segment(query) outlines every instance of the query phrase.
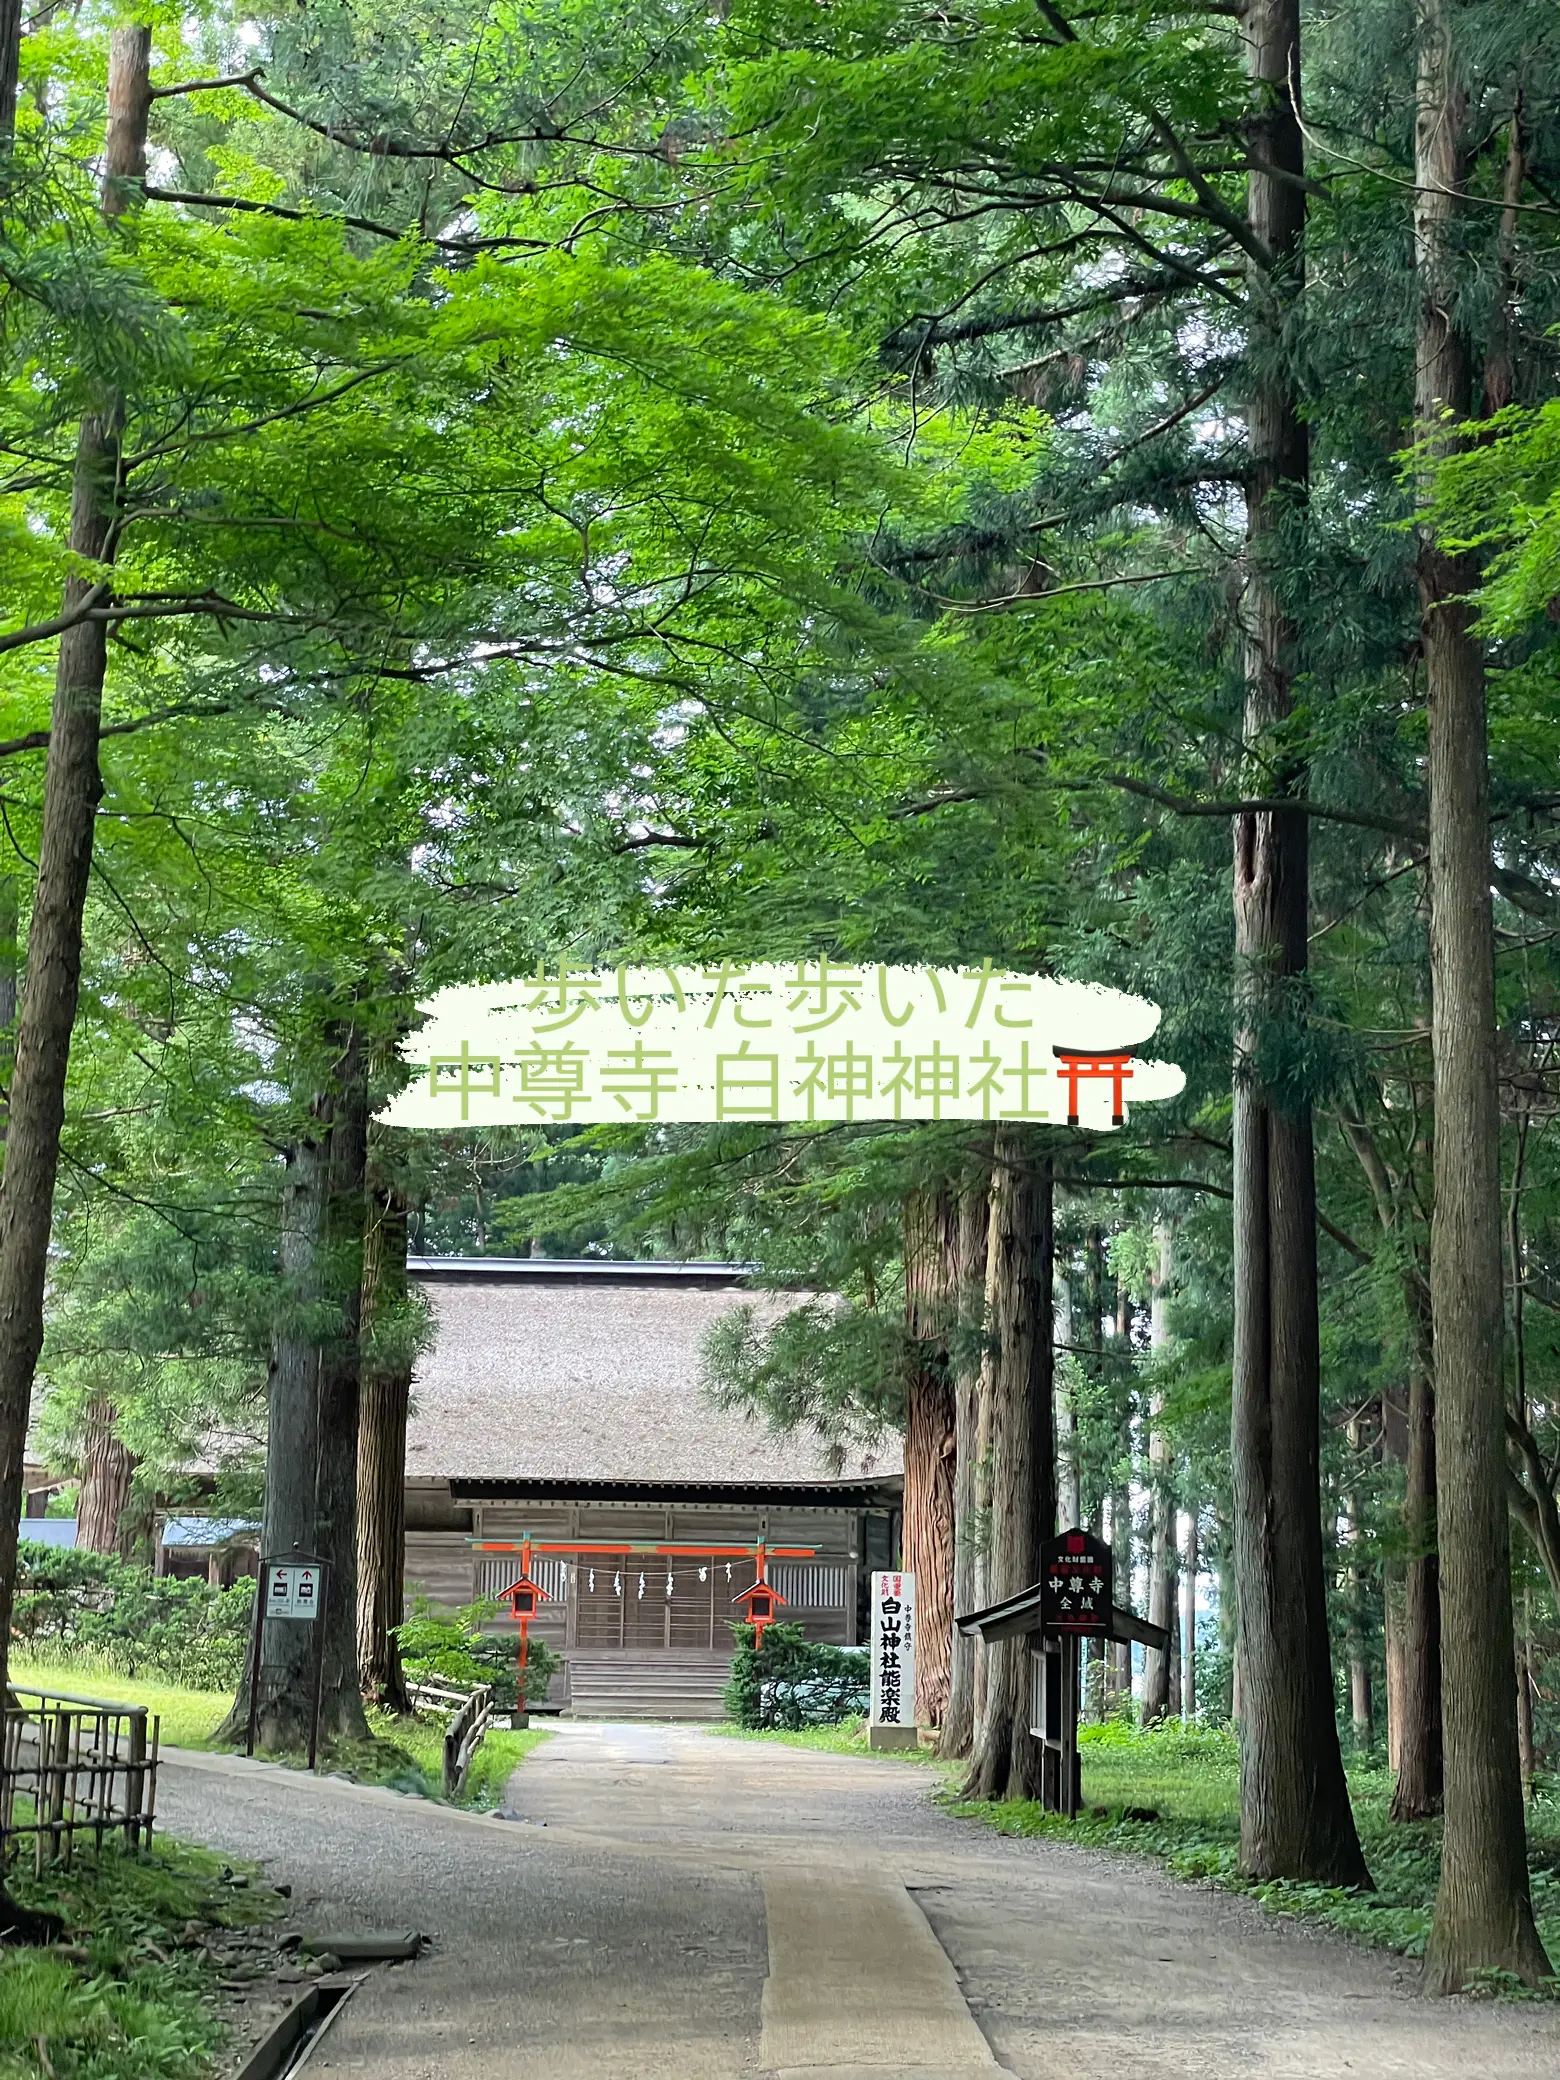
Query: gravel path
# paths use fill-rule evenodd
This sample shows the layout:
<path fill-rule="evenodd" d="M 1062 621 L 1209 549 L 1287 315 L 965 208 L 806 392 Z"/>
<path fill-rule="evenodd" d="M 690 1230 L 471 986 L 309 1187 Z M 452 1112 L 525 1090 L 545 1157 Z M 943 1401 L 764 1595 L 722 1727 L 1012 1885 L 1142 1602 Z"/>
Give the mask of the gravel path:
<path fill-rule="evenodd" d="M 966 2025 L 972 2014 L 999 2066 L 1020 2080 L 1160 2080 L 1196 2074 L 1207 2080 L 1507 2080 L 1560 2073 L 1560 2019 L 1551 2007 L 1421 2002 L 1404 1963 L 1263 1915 L 1249 1903 L 1167 1881 L 1150 1868 L 1055 1844 L 998 1839 L 929 1805 L 930 1773 L 910 1763 L 820 1755 L 686 1728 L 565 1725 L 510 1780 L 505 1818 L 473 1818 L 385 1793 L 213 1757 L 167 1758 L 159 1800 L 169 1830 L 265 1862 L 310 1926 L 422 1926 L 435 1936 L 433 1955 L 367 1985 L 310 2068 L 376 2080 L 730 2080 L 742 2075 L 933 2080 L 972 2070 L 988 2056 Z M 908 1890 L 956 1971 L 917 1949 L 918 1919 L 901 1920 Z"/>

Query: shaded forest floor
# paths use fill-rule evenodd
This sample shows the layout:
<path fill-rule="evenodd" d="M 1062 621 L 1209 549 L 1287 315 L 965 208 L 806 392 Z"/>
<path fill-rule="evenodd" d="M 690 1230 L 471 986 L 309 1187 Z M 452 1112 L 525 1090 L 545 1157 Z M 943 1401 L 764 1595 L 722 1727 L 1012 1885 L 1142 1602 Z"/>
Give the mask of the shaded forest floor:
<path fill-rule="evenodd" d="M 1170 1725 L 1151 1731 L 1114 1723 L 1080 1729 L 1085 1810 L 1074 1822 L 1045 1812 L 1035 1802 L 974 1803 L 957 1797 L 963 1765 L 937 1763 L 925 1749 L 916 1759 L 935 1764 L 944 1779 L 943 1801 L 949 1811 L 1007 1835 L 1037 1837 L 1155 1858 L 1176 1877 L 1247 1894 L 1274 1912 L 1313 1917 L 1363 1939 L 1412 1957 L 1424 1953 L 1440 1866 L 1440 1822 L 1397 1824 L 1388 1817 L 1394 1781 L 1382 1758 L 1357 1758 L 1348 1767 L 1355 1814 L 1376 1889 L 1374 1895 L 1294 1883 L 1251 1884 L 1238 1874 L 1239 1822 L 1238 1754 L 1234 1737 L 1222 1729 Z M 1529 1856 L 1535 1911 L 1551 1958 L 1560 1968 L 1560 1782 L 1549 1780 L 1528 1810 Z M 744 1736 L 827 1752 L 868 1755 L 865 1724 L 851 1720 L 839 1726 Z"/>
<path fill-rule="evenodd" d="M 1271 1911 L 1319 1918 L 1340 1929 L 1411 1957 L 1424 1953 L 1440 1867 L 1440 1822 L 1397 1824 L 1388 1817 L 1394 1778 L 1381 1761 L 1360 1759 L 1349 1767 L 1351 1793 L 1365 1855 L 1377 1888 L 1373 1895 L 1287 1881 L 1253 1885 L 1238 1875 L 1239 1819 L 1238 1760 L 1234 1738 L 1225 1731 L 1174 1726 L 1144 1732 L 1124 1725 L 1084 1728 L 1081 1737 L 1086 1812 L 1071 1823 L 1026 1801 L 981 1805 L 958 1801 L 950 1788 L 950 1810 L 1012 1835 L 1042 1836 L 1155 1857 L 1179 1878 L 1212 1883 L 1256 1897 Z M 1550 1783 L 1528 1809 L 1529 1855 L 1535 1910 L 1551 1958 L 1560 1968 L 1560 1787 Z"/>
<path fill-rule="evenodd" d="M 0 1948 L 0 2080 L 206 2080 L 231 2041 L 234 2019 L 229 1992 L 240 1972 L 247 1983 L 295 1963 L 277 1944 L 276 1927 L 285 1903 L 249 1866 L 236 1871 L 219 1856 L 160 1837 L 148 1855 L 129 1854 L 108 1843 L 101 1851 L 80 1853 L 69 1871 L 48 1870 L 36 1880 L 25 1866 L 11 1875 L 12 1892 L 25 1905 L 57 1914 L 64 1923 L 63 1941 L 43 1948 Z"/>
<path fill-rule="evenodd" d="M 69 1665 L 16 1662 L 12 1672 L 17 1682 L 144 1705 L 160 1717 L 162 1745 L 206 1751 L 231 1751 L 235 1744 L 218 1742 L 211 1737 L 233 1701 L 229 1692 L 187 1688 L 121 1674 L 96 1665 Z M 366 1743 L 331 1742 L 322 1757 L 321 1770 L 435 1800 L 441 1795 L 443 1728 L 433 1721 L 369 1711 L 372 1739 Z M 461 1805 L 478 1811 L 495 1808 L 511 1773 L 547 1735 L 547 1727 L 489 1733 L 475 1757 Z M 284 1766 L 303 1768 L 306 1758 L 301 1754 L 272 1758 Z"/>

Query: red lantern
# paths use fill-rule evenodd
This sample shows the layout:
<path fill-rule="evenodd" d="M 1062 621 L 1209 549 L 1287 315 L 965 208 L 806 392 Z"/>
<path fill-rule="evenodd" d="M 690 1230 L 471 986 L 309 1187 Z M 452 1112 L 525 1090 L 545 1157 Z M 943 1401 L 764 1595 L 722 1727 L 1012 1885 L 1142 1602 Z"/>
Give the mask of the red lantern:
<path fill-rule="evenodd" d="M 755 1651 L 761 1646 L 764 1630 L 776 1617 L 777 1609 L 787 1602 L 765 1578 L 766 1555 L 761 1543 L 756 1550 L 756 1581 L 733 1598 L 733 1603 L 741 1607 L 744 1621 L 753 1626 Z"/>
<path fill-rule="evenodd" d="M 529 1575 L 530 1547 L 528 1540 L 522 1548 L 522 1572 L 519 1578 L 500 1593 L 498 1600 L 509 1604 L 512 1615 L 519 1625 L 520 1635 L 517 1665 L 520 1679 L 519 1710 L 525 1710 L 525 1673 L 528 1657 L 528 1632 L 530 1623 L 537 1614 L 541 1600 L 551 1600 L 549 1594 Z"/>

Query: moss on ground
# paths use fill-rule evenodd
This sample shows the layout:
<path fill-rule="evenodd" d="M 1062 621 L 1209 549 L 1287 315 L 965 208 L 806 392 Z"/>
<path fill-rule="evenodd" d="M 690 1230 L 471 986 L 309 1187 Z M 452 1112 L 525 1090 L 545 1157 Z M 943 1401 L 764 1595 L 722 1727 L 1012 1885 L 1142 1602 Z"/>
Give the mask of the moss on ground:
<path fill-rule="evenodd" d="M 23 1905 L 56 1913 L 65 1923 L 64 1942 L 44 1949 L 0 1949 L 0 2080 L 204 2080 L 216 2071 L 227 2038 L 218 1988 L 224 1968 L 204 1941 L 210 1930 L 254 1926 L 278 1917 L 283 1903 L 273 1890 L 251 1882 L 235 1886 L 229 1877 L 252 1878 L 205 1851 L 160 1839 L 149 1854 L 139 1856 L 107 1843 L 100 1852 L 79 1854 L 70 1871 L 13 1872 L 10 1890 Z"/>

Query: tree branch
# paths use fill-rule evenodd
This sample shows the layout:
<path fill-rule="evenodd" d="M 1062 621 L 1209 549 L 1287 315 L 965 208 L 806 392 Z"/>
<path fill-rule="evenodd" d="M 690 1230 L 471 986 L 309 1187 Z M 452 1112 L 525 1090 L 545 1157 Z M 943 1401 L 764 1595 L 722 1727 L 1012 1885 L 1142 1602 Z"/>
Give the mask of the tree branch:
<path fill-rule="evenodd" d="M 307 210 L 258 199 L 210 194 L 146 185 L 143 191 L 148 199 L 188 206 L 262 214 L 297 222 L 335 222 L 393 242 L 412 237 L 445 251 L 468 252 L 521 248 L 528 250 L 542 250 L 547 241 L 511 237 L 496 237 L 484 239 L 454 239 L 414 233 L 353 215 L 331 211 Z"/>
<path fill-rule="evenodd" d="M 1539 1446 L 1527 1424 L 1508 1408 L 1506 1415 L 1507 1437 L 1515 1444 L 1532 1486 L 1528 1487 L 1508 1464 L 1508 1499 L 1512 1511 L 1533 1542 L 1549 1576 L 1554 1593 L 1560 1597 L 1560 1506 Z"/>
<path fill-rule="evenodd" d="M 1372 830 L 1423 844 L 1425 837 L 1424 825 L 1320 803 L 1304 797 L 1259 797 L 1213 801 L 1178 794 L 1123 773 L 1102 775 L 1103 782 L 1135 796 L 1156 802 L 1177 814 L 1192 817 L 1226 817 L 1254 813 L 1295 813 Z"/>
<path fill-rule="evenodd" d="M 32 643 L 51 639 L 91 616 L 109 590 L 110 581 L 106 579 L 97 583 L 71 608 L 46 623 L 29 625 L 0 636 L 0 653 L 27 646 Z"/>

